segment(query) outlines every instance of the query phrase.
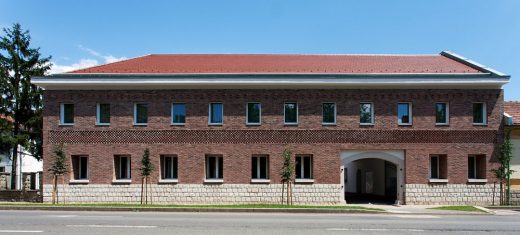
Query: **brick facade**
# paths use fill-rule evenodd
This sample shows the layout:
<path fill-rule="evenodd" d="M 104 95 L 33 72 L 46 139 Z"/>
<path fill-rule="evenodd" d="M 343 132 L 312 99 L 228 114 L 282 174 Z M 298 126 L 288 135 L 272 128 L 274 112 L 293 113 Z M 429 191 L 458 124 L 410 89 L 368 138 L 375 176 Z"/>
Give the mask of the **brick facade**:
<path fill-rule="evenodd" d="M 313 174 L 315 187 L 309 192 L 320 193 L 316 188 L 337 188 L 341 183 L 339 170 L 341 163 L 339 156 L 342 150 L 357 149 L 405 149 L 405 183 L 415 190 L 429 184 L 429 154 L 447 154 L 447 166 L 448 185 L 473 185 L 467 183 L 467 158 L 469 154 L 484 154 L 486 158 L 486 173 L 489 185 L 496 181 L 490 171 L 498 165 L 495 159 L 498 149 L 503 109 L 503 90 L 315 90 L 209 90 L 152 90 L 70 91 L 48 90 L 44 93 L 45 106 L 44 117 L 44 159 L 50 159 L 53 144 L 63 142 L 68 155 L 89 155 L 89 185 L 106 185 L 111 188 L 114 175 L 114 155 L 127 154 L 131 156 L 132 172 L 132 184 L 140 184 L 139 167 L 144 148 L 149 148 L 154 165 L 159 166 L 159 155 L 164 154 L 174 154 L 178 156 L 178 184 L 170 187 L 176 187 L 204 185 L 205 154 L 222 154 L 224 159 L 223 187 L 228 184 L 251 185 L 251 155 L 256 154 L 268 154 L 270 158 L 269 176 L 273 188 L 280 183 L 279 173 L 282 163 L 281 153 L 286 145 L 295 154 L 313 154 Z M 397 123 L 397 102 L 413 102 L 413 125 L 400 127 Z M 246 102 L 260 102 L 262 106 L 262 124 L 258 126 L 246 126 Z M 224 124 L 220 126 L 208 126 L 208 106 L 209 102 L 222 102 L 224 106 Z M 298 102 L 299 124 L 295 126 L 283 126 L 283 104 L 287 101 Z M 321 102 L 335 102 L 337 109 L 337 125 L 324 127 L 321 122 Z M 359 126 L 359 102 L 373 102 L 375 110 L 375 124 L 371 126 Z M 75 122 L 74 126 L 59 126 L 59 103 L 75 103 Z M 133 126 L 133 105 L 136 101 L 148 103 L 148 126 Z M 186 126 L 171 126 L 171 102 L 182 102 L 186 104 Z M 478 126 L 472 125 L 472 102 L 486 102 L 488 125 Z M 95 126 L 96 106 L 99 102 L 111 104 L 111 126 Z M 435 126 L 435 102 L 449 102 L 449 126 Z M 330 198 L 321 203 L 331 204 L 341 193 L 332 189 Z M 419 203 L 429 199 L 418 199 L 417 191 L 410 191 L 413 196 L 408 203 Z M 202 194 L 189 202 L 210 203 Z M 52 180 L 50 174 L 44 174 L 44 187 L 48 187 Z M 152 184 L 158 184 L 159 174 L 157 170 L 151 179 Z M 160 196 L 157 201 L 168 203 L 187 203 L 181 200 L 163 201 Z M 44 161 L 44 169 L 48 169 L 51 161 Z M 475 199 L 475 204 L 484 204 L 488 202 Z M 234 202 L 256 202 L 238 199 Z M 298 200 L 302 203 L 312 203 L 304 200 Z"/>

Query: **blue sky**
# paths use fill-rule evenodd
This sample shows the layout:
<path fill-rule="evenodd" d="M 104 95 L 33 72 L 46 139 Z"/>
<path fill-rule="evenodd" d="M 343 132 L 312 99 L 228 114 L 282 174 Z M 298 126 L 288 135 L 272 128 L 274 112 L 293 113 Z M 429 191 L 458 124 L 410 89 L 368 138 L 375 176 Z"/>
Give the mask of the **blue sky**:
<path fill-rule="evenodd" d="M 225 0 L 201 1 L 118 1 L 95 0 L 83 1 L 13 1 L 0 0 L 0 27 L 9 27 L 15 22 L 21 23 L 23 27 L 30 30 L 33 44 L 40 47 L 43 54 L 53 56 L 56 71 L 88 66 L 151 53 L 340 53 L 367 54 L 435 54 L 445 50 L 452 51 L 508 74 L 512 75 L 512 82 L 505 87 L 507 100 L 520 100 L 520 82 L 516 78 L 520 73 L 520 0 L 478 0 L 394 1 L 296 0 L 229 1 Z"/>

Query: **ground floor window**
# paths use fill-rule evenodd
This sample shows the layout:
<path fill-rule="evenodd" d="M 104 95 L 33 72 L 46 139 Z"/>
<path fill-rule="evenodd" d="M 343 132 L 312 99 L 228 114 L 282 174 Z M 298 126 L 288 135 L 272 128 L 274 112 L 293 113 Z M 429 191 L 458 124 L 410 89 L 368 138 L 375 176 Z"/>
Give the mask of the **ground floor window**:
<path fill-rule="evenodd" d="M 88 179 L 88 156 L 82 155 L 75 155 L 73 156 L 72 157 L 72 163 L 73 175 L 75 180 L 81 180 Z"/>
<path fill-rule="evenodd" d="M 116 155 L 114 158 L 115 173 L 116 179 L 131 179 L 131 160 L 130 156 L 126 155 Z"/>
<path fill-rule="evenodd" d="M 468 179 L 485 179 L 486 177 L 486 159 L 485 155 L 469 155 L 468 158 Z"/>
<path fill-rule="evenodd" d="M 161 169 L 161 179 L 177 179 L 178 164 L 177 157 L 176 155 L 161 155 L 160 161 Z"/>
<path fill-rule="evenodd" d="M 223 179 L 223 157 L 220 155 L 207 155 L 206 158 L 206 179 Z"/>
<path fill-rule="evenodd" d="M 445 155 L 431 155 L 430 158 L 430 179 L 447 179 L 447 156 Z"/>
<path fill-rule="evenodd" d="M 312 173 L 313 169 L 312 155 L 296 155 L 295 163 L 296 179 L 312 179 L 313 177 Z"/>
<path fill-rule="evenodd" d="M 267 155 L 253 155 L 252 160 L 252 179 L 268 179 L 269 177 L 269 160 Z"/>
<path fill-rule="evenodd" d="M 5 171 L 5 167 L 0 167 L 0 173 L 6 172 Z"/>

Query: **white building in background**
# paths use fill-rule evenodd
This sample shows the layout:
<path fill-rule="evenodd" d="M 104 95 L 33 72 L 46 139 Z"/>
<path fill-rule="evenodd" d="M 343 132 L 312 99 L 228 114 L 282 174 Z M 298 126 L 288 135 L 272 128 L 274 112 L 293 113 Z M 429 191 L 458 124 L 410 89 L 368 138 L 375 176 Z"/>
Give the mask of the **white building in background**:
<path fill-rule="evenodd" d="M 39 172 L 43 170 L 43 162 L 36 159 L 27 151 L 23 147 L 19 147 L 19 156 L 17 160 L 17 168 L 16 189 L 18 190 L 22 188 L 22 181 L 23 173 L 35 173 Z M 0 153 L 0 174 L 10 174 L 12 171 L 12 165 L 13 165 L 11 153 L 3 154 Z M 39 180 L 35 178 L 36 188 L 39 188 Z M 6 182 L 7 186 L 5 186 L 10 189 L 10 183 Z M 1 185 L 0 188 L 1 189 L 6 187 Z"/>

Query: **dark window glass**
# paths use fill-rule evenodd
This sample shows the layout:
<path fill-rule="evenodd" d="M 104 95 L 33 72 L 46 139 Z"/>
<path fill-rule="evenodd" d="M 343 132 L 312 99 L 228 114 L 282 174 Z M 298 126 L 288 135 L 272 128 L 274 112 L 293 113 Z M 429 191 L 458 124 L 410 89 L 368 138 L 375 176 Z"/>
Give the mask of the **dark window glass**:
<path fill-rule="evenodd" d="M 252 179 L 268 179 L 268 157 L 266 156 L 256 156 L 252 157 Z"/>
<path fill-rule="evenodd" d="M 436 103 L 436 123 L 442 124 L 446 124 L 447 122 L 447 104 L 445 103 Z"/>
<path fill-rule="evenodd" d="M 74 104 L 63 104 L 63 116 L 62 123 L 67 124 L 73 124 L 74 122 Z"/>
<path fill-rule="evenodd" d="M 312 179 L 312 156 L 308 155 L 304 155 L 302 156 L 296 156 L 295 166 L 296 170 L 296 178 L 299 179 Z"/>
<path fill-rule="evenodd" d="M 284 122 L 287 123 L 297 123 L 297 112 L 298 106 L 297 108 L 297 103 L 285 103 L 284 106 Z"/>
<path fill-rule="evenodd" d="M 136 112 L 135 117 L 135 123 L 138 124 L 146 124 L 148 120 L 148 111 L 147 104 L 136 104 L 135 111 Z"/>
<path fill-rule="evenodd" d="M 99 111 L 98 109 L 99 114 L 98 119 L 98 123 L 102 124 L 106 124 L 110 123 L 110 104 L 99 104 Z"/>
<path fill-rule="evenodd" d="M 260 123 L 261 107 L 260 103 L 248 103 L 247 106 L 247 123 L 254 124 L 258 124 Z"/>
<path fill-rule="evenodd" d="M 209 179 L 223 179 L 223 157 L 219 156 L 207 156 L 206 159 L 206 178 Z"/>
<path fill-rule="evenodd" d="M 430 166 L 431 174 L 430 174 L 432 179 L 439 179 L 439 157 L 437 156 L 432 156 L 430 159 Z"/>
<path fill-rule="evenodd" d="M 335 103 L 323 103 L 322 106 L 322 122 L 325 123 L 334 123 L 336 122 L 335 118 L 336 111 L 336 107 Z"/>
<path fill-rule="evenodd" d="M 172 122 L 175 124 L 183 124 L 185 123 L 186 115 L 185 104 L 181 103 L 174 103 L 172 106 Z"/>
<path fill-rule="evenodd" d="M 484 104 L 482 103 L 473 103 L 473 123 L 485 123 L 484 116 Z"/>
<path fill-rule="evenodd" d="M 162 179 L 177 179 L 177 171 L 178 167 L 177 162 L 177 157 L 175 156 L 161 156 L 161 163 L 162 175 Z"/>
<path fill-rule="evenodd" d="M 87 179 L 88 177 L 88 157 L 84 156 L 83 156 L 79 158 L 80 162 L 79 171 L 79 179 Z"/>
<path fill-rule="evenodd" d="M 222 124 L 223 122 L 223 104 L 221 103 L 211 103 L 210 106 L 210 123 L 213 124 Z"/>
<path fill-rule="evenodd" d="M 367 124 L 371 124 L 373 123 L 373 119 L 372 104 L 370 103 L 361 103 L 360 106 L 360 123 Z"/>
<path fill-rule="evenodd" d="M 409 103 L 399 103 L 398 106 L 398 118 L 399 124 L 410 124 L 411 122 L 410 107 L 409 109 L 410 105 Z"/>
<path fill-rule="evenodd" d="M 477 178 L 476 175 L 476 169 L 475 171 L 476 165 L 476 157 L 472 156 L 468 157 L 468 177 L 469 179 L 473 179 Z"/>

